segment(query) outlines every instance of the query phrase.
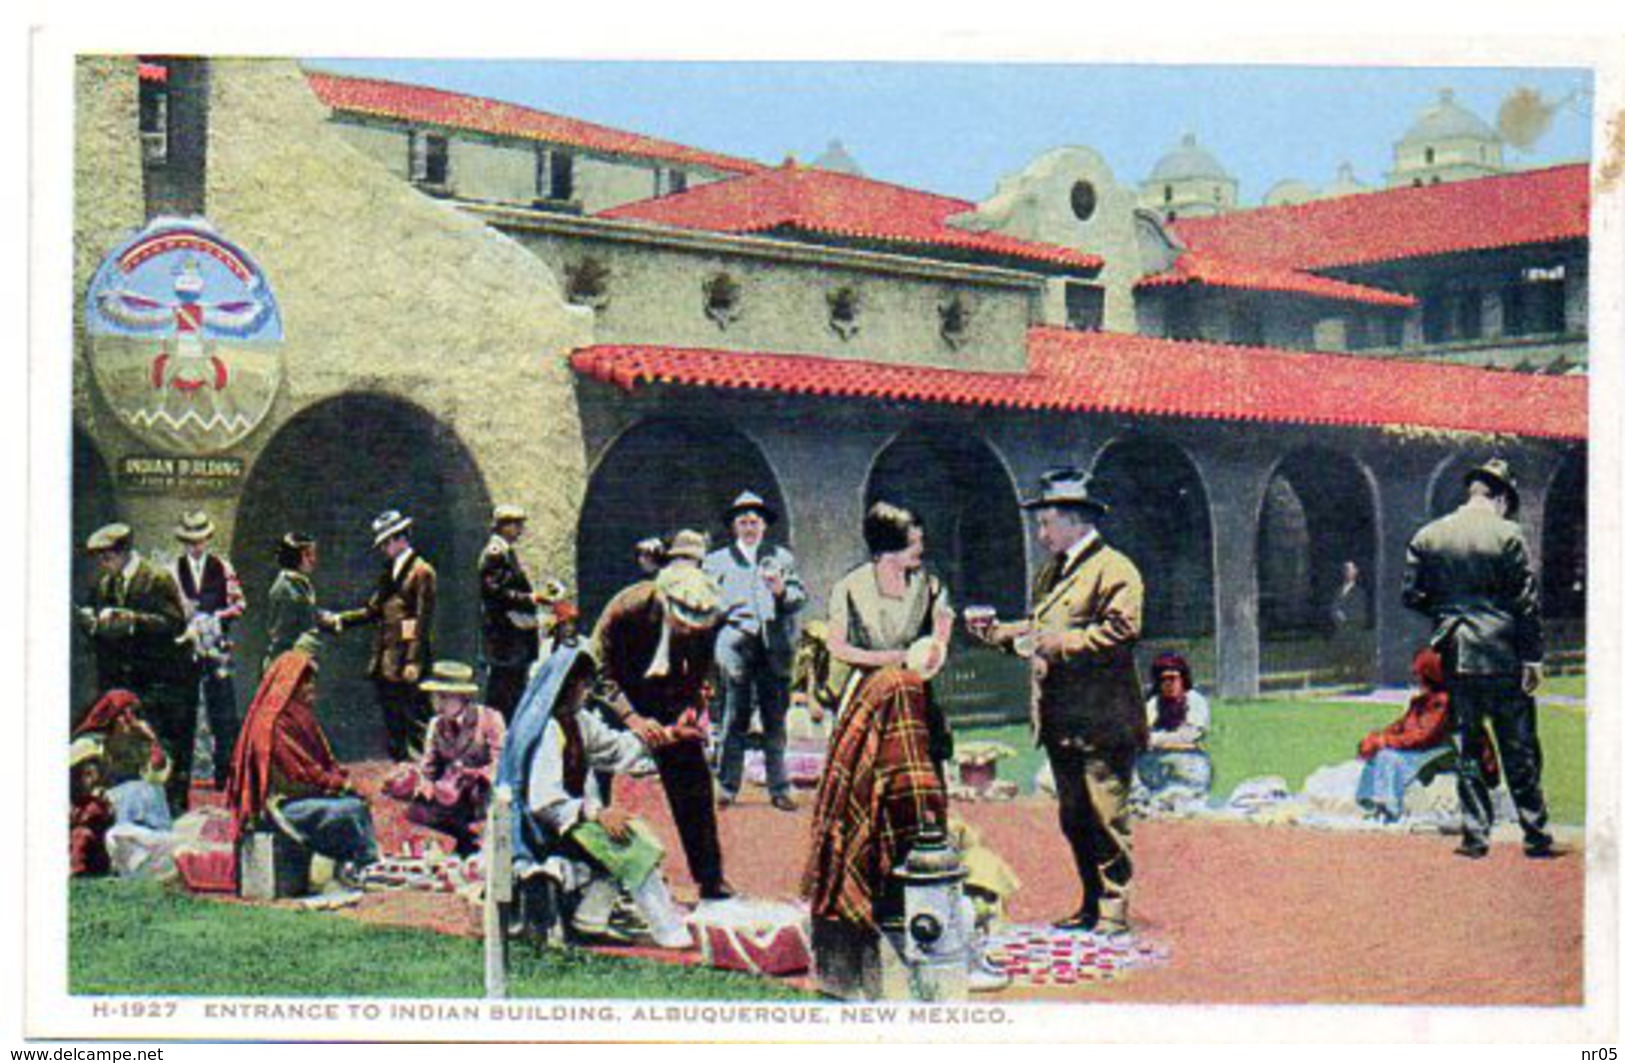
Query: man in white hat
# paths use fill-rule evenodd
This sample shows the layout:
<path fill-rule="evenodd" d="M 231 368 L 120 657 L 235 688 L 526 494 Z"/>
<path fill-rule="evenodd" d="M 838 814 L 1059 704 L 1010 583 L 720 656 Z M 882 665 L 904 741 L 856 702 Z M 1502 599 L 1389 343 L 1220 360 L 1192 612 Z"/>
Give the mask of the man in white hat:
<path fill-rule="evenodd" d="M 520 506 L 497 505 L 493 513 L 491 537 L 479 561 L 484 654 L 488 672 L 486 683 L 486 705 L 500 713 L 504 721 L 510 721 L 527 682 L 530 667 L 539 654 L 539 627 L 538 604 L 542 597 L 535 591 L 514 546 L 524 533 L 528 515 Z"/>
<path fill-rule="evenodd" d="M 373 520 L 374 545 L 386 559 L 376 590 L 365 605 L 336 615 L 335 629 L 366 624 L 378 624 L 368 670 L 387 732 L 389 756 L 400 763 L 414 759 L 431 714 L 419 685 L 428 662 L 433 659 L 432 642 L 437 580 L 435 569 L 413 549 L 408 534 L 413 520 L 391 509 Z"/>
<path fill-rule="evenodd" d="M 768 529 L 776 520 L 776 512 L 759 495 L 745 490 L 722 515 L 733 534 L 732 543 L 705 556 L 704 570 L 719 586 L 723 619 L 716 646 L 716 661 L 723 680 L 722 739 L 718 768 L 721 803 L 732 804 L 741 789 L 746 743 L 753 717 L 760 717 L 767 779 L 772 805 L 787 812 L 796 809 L 785 768 L 785 721 L 789 699 L 789 675 L 797 634 L 796 618 L 807 600 L 793 554 L 784 546 L 764 541 Z"/>
<path fill-rule="evenodd" d="M 172 815 L 185 813 L 188 800 L 197 717 L 197 671 L 193 655 L 185 640 L 187 609 L 173 575 L 135 552 L 131 528 L 121 523 L 105 526 L 91 535 L 85 549 L 95 557 L 100 573 L 90 606 L 79 610 L 80 624 L 95 644 L 98 688 L 103 691 L 122 688 L 135 693 L 171 761 L 172 769 L 165 788 Z"/>
<path fill-rule="evenodd" d="M 704 900 L 723 899 L 733 894 L 724 877 L 711 772 L 700 742 L 669 740 L 667 728 L 691 726 L 706 710 L 704 688 L 712 666 L 719 610 L 718 593 L 712 580 L 697 566 L 678 565 L 665 567 L 654 580 L 641 581 L 622 590 L 606 606 L 594 631 L 592 656 L 599 664 L 611 710 L 651 748 L 691 874 Z"/>
<path fill-rule="evenodd" d="M 1086 476 L 1076 468 L 1062 467 L 1043 474 L 1038 494 L 1021 505 L 1035 514 L 1037 540 L 1052 557 L 1034 579 L 1031 616 L 1023 620 L 974 628 L 971 632 L 1001 648 L 1031 659 L 1034 678 L 1034 721 L 1055 779 L 1062 832 L 1071 848 L 1083 892 L 1078 910 L 1054 924 L 1059 928 L 1119 933 L 1128 930 L 1132 863 L 1129 797 L 1136 758 L 1147 747 L 1148 725 L 1132 650 L 1140 639 L 1144 592 L 1141 575 L 1129 559 L 1107 545 L 1095 525 L 1108 506 L 1090 493 Z"/>
<path fill-rule="evenodd" d="M 176 580 L 187 606 L 188 633 L 201 666 L 199 693 L 212 736 L 214 789 L 224 791 L 239 723 L 230 633 L 232 625 L 244 612 L 247 604 L 237 575 L 229 560 L 211 551 L 215 528 L 208 514 L 200 510 L 184 513 L 174 533 L 184 549 L 174 564 Z"/>
<path fill-rule="evenodd" d="M 1525 854 L 1536 859 L 1555 855 L 1541 784 L 1542 757 L 1537 732 L 1534 693 L 1542 679 L 1544 636 L 1539 606 L 1539 588 L 1522 530 L 1515 522 L 1520 498 L 1509 464 L 1498 458 L 1470 470 L 1464 478 L 1466 500 L 1457 510 L 1421 528 L 1409 544 L 1403 594 L 1405 606 L 1429 616 L 1435 626 L 1431 643 L 1443 660 L 1456 746 L 1463 833 L 1456 854 L 1473 860 L 1487 855 L 1494 808 L 1482 768 L 1486 726 L 1491 725 L 1523 834 Z"/>

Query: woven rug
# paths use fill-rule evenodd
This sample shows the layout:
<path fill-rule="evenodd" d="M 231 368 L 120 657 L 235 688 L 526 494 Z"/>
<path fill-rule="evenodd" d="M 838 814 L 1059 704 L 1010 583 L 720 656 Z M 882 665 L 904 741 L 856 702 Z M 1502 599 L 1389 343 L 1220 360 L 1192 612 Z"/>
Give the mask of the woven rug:
<path fill-rule="evenodd" d="M 1064 986 L 1116 980 L 1131 971 L 1165 964 L 1170 952 L 1165 948 L 1131 936 L 1104 936 L 1081 931 L 1064 931 L 1045 926 L 1016 926 L 1007 926 L 991 936 L 987 955 L 1011 976 L 1013 985 L 1040 986 Z"/>

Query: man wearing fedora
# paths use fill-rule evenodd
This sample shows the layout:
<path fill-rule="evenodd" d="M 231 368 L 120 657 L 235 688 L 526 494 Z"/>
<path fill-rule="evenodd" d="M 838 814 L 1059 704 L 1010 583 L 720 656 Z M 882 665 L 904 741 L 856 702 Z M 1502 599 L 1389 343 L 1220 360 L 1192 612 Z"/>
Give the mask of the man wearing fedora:
<path fill-rule="evenodd" d="M 173 816 L 184 814 L 188 801 L 197 717 L 198 682 L 194 656 L 186 639 L 187 609 L 173 575 L 135 552 L 131 528 L 118 522 L 96 530 L 87 541 L 86 550 L 96 558 L 99 574 L 90 606 L 79 609 L 80 624 L 94 642 L 99 690 L 127 689 L 137 696 L 172 765 L 165 792 Z"/>
<path fill-rule="evenodd" d="M 790 667 L 797 635 L 797 617 L 807 599 L 792 553 L 784 546 L 764 541 L 768 527 L 776 522 L 776 513 L 759 495 L 746 490 L 733 501 L 722 517 L 734 536 L 732 543 L 705 556 L 703 569 L 719 586 L 723 620 L 716 644 L 716 662 L 722 677 L 722 740 L 718 769 L 721 803 L 732 804 L 741 788 L 746 742 L 753 716 L 760 715 L 767 780 L 773 806 L 787 812 L 796 809 L 785 768 L 785 719 L 788 708 Z"/>
<path fill-rule="evenodd" d="M 1554 855 L 1541 783 L 1541 751 L 1537 733 L 1534 693 L 1541 681 L 1544 644 L 1538 585 L 1521 528 L 1515 523 L 1520 497 L 1508 462 L 1496 458 L 1468 471 L 1464 479 L 1466 499 L 1457 510 L 1422 527 L 1408 546 L 1403 603 L 1434 621 L 1431 644 L 1442 656 L 1454 731 L 1463 834 L 1455 853 L 1472 859 L 1486 856 L 1493 814 L 1490 789 L 1480 767 L 1487 725 L 1492 728 L 1524 837 L 1524 852 L 1533 859 Z"/>
<path fill-rule="evenodd" d="M 721 900 L 733 894 L 724 877 L 711 773 L 700 741 L 672 739 L 672 728 L 683 734 L 696 733 L 691 726 L 705 711 L 705 687 L 712 665 L 720 610 L 716 585 L 698 566 L 668 565 L 652 580 L 641 581 L 622 590 L 606 605 L 593 634 L 593 657 L 599 662 L 604 701 L 622 724 L 642 738 L 654 758 L 691 874 L 704 900 Z"/>
<path fill-rule="evenodd" d="M 1038 494 L 1021 505 L 1035 514 L 1037 541 L 1051 556 L 1034 580 L 1030 618 L 972 628 L 974 634 L 999 647 L 1032 660 L 1036 736 L 1048 755 L 1056 787 L 1061 829 L 1070 846 L 1083 888 L 1078 911 L 1056 923 L 1057 928 L 1119 933 L 1128 930 L 1130 887 L 1133 872 L 1128 801 L 1136 759 L 1146 746 L 1148 728 L 1133 653 L 1140 636 L 1144 591 L 1140 573 L 1129 559 L 1106 544 L 1095 525 L 1108 506 L 1090 493 L 1085 475 L 1068 466 L 1044 473 Z"/>
<path fill-rule="evenodd" d="M 504 743 L 506 728 L 504 719 L 494 709 L 478 704 L 474 699 L 478 692 L 472 667 L 459 661 L 436 661 L 420 690 L 432 700 L 434 714 L 427 728 L 421 760 L 399 778 L 409 781 L 407 820 L 451 835 L 458 855 L 466 856 L 478 850 L 478 835 Z"/>
<path fill-rule="evenodd" d="M 479 560 L 484 654 L 487 667 L 486 704 L 500 713 L 505 722 L 510 720 L 527 683 L 530 667 L 539 655 L 539 598 L 514 546 L 523 534 L 528 517 L 522 507 L 498 504 L 493 511 L 492 535 Z"/>
<path fill-rule="evenodd" d="M 231 626 L 245 612 L 246 602 L 238 576 L 229 561 L 209 549 L 216 530 L 207 512 L 193 511 L 183 514 L 175 532 L 183 553 L 175 560 L 174 575 L 187 607 L 188 631 L 202 673 L 198 685 L 212 740 L 213 781 L 216 790 L 224 791 L 239 722 L 233 671 Z"/>
<path fill-rule="evenodd" d="M 421 740 L 429 718 L 425 697 L 419 687 L 426 665 L 432 658 L 432 635 L 436 596 L 436 571 L 413 549 L 408 534 L 413 521 L 392 509 L 379 515 L 372 523 L 374 545 L 386 559 L 375 592 L 364 606 L 336 615 L 335 629 L 366 624 L 377 624 L 368 671 L 387 733 L 389 754 L 398 763 L 414 759 L 414 749 Z"/>

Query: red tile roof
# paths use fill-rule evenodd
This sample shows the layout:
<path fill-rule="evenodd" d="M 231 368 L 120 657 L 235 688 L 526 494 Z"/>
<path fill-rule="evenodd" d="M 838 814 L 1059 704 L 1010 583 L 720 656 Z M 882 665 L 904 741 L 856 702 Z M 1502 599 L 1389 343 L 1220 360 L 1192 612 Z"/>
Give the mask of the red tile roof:
<path fill-rule="evenodd" d="M 1292 269 L 1236 262 L 1201 252 L 1185 252 L 1177 258 L 1172 269 L 1140 279 L 1135 285 L 1140 288 L 1195 284 L 1243 290 L 1288 293 L 1338 301 L 1401 308 L 1415 306 L 1417 301 L 1414 297 L 1371 287 L 1343 282 Z"/>
<path fill-rule="evenodd" d="M 1453 253 L 1586 238 L 1589 232 L 1589 175 L 1587 165 L 1577 164 L 1418 187 L 1406 187 L 1313 201 L 1299 205 L 1261 208 L 1204 218 L 1180 219 L 1172 227 L 1189 249 L 1234 260 L 1304 270 L 1314 270 Z"/>
<path fill-rule="evenodd" d="M 630 392 L 651 384 L 1055 412 L 1102 412 L 1229 421 L 1439 429 L 1581 440 L 1587 436 L 1587 379 L 1540 376 L 1451 365 L 1177 341 L 1135 335 L 1036 328 L 1029 333 L 1029 372 L 990 373 L 799 355 L 747 353 L 656 346 L 604 345 L 579 349 L 570 358 L 579 373 Z"/>
<path fill-rule="evenodd" d="M 580 149 L 705 167 L 732 173 L 747 173 L 762 169 L 763 164 L 552 114 L 516 104 L 426 87 L 373 79 L 306 71 L 307 80 L 323 103 L 335 110 L 504 136 L 558 143 Z"/>
<path fill-rule="evenodd" d="M 790 164 L 744 177 L 694 187 L 682 193 L 626 204 L 603 212 L 604 217 L 643 221 L 677 227 L 736 233 L 757 233 L 785 229 L 887 243 L 943 248 L 1094 270 L 1104 265 L 1101 257 L 1065 247 L 1028 241 L 995 233 L 972 232 L 947 225 L 947 218 L 976 209 L 972 202 L 851 175 Z"/>

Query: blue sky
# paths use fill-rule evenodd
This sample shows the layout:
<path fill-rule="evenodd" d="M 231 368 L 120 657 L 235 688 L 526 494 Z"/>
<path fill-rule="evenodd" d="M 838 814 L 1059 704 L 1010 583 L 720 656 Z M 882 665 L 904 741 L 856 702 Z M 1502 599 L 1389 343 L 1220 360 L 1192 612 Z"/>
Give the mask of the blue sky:
<path fill-rule="evenodd" d="M 1365 184 L 1380 185 L 1392 161 L 1392 145 L 1444 87 L 1454 88 L 1458 101 L 1492 124 L 1502 99 L 1518 88 L 1531 88 L 1553 101 L 1575 94 L 1556 114 L 1546 135 L 1528 151 L 1508 150 L 1508 162 L 1521 168 L 1590 158 L 1590 72 L 1570 69 L 888 63 L 658 62 L 323 59 L 310 62 L 316 68 L 389 78 L 497 98 L 773 164 L 790 154 L 809 162 L 838 137 L 869 176 L 975 200 L 991 194 L 997 180 L 1056 145 L 1085 144 L 1102 152 L 1119 180 L 1137 182 L 1189 130 L 1240 180 L 1243 203 L 1256 203 L 1275 182 L 1290 176 L 1323 187 L 1346 160 Z"/>

